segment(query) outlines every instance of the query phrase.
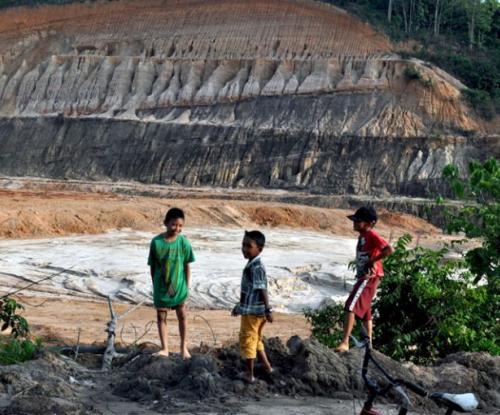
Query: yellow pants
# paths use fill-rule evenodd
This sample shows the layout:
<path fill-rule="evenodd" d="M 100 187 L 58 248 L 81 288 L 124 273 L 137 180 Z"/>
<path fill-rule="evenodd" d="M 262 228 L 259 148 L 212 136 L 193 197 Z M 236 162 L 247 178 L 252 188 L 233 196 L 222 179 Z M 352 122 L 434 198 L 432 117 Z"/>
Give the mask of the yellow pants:
<path fill-rule="evenodd" d="M 255 359 L 258 351 L 264 351 L 264 345 L 262 341 L 262 331 L 267 319 L 263 316 L 247 315 L 241 315 L 241 323 L 239 339 L 240 351 L 241 356 L 245 359 Z"/>

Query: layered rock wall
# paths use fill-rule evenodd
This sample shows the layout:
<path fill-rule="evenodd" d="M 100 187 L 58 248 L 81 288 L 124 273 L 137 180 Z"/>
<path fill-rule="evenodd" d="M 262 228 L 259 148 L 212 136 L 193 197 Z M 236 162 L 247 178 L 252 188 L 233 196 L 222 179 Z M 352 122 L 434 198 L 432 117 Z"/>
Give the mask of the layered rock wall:
<path fill-rule="evenodd" d="M 457 100 L 459 91 L 441 75 L 418 62 L 412 64 L 435 83 L 432 87 L 415 82 L 409 84 L 404 76 L 409 62 L 393 57 L 381 58 L 340 58 L 313 61 L 258 59 L 250 60 L 179 60 L 152 58 L 120 57 L 71 56 L 52 56 L 29 70 L 24 63 L 10 76 L 0 77 L 0 114 L 28 117 L 41 115 L 60 114 L 70 117 L 97 115 L 121 119 L 142 119 L 145 114 L 164 114 L 180 108 L 195 108 L 252 100 L 261 97 L 281 97 L 312 96 L 323 103 L 325 96 L 334 106 L 323 106 L 312 103 L 320 111 L 307 120 L 300 120 L 303 109 L 298 108 L 298 114 L 283 108 L 269 115 L 289 119 L 280 128 L 293 128 L 296 123 L 306 130 L 314 129 L 338 135 L 346 133 L 367 136 L 422 136 L 437 132 L 456 133 L 480 128 L 478 124 L 469 114 L 466 107 Z M 223 123 L 230 124 L 231 120 L 225 119 Z M 163 116 L 154 118 L 161 121 Z M 255 115 L 249 114 L 251 121 Z"/>
<path fill-rule="evenodd" d="M 306 190 L 321 193 L 386 195 L 391 194 L 404 194 L 416 196 L 444 191 L 439 179 L 443 165 L 454 162 L 462 166 L 470 159 L 482 157 L 483 152 L 498 152 L 498 140 L 485 138 L 475 139 L 385 138 L 350 136 L 335 136 L 313 132 L 306 134 L 302 131 L 208 125 L 107 120 L 103 119 L 65 119 L 61 117 L 0 120 L 0 133 L 2 137 L 0 159 L 3 174 L 51 177 L 127 180 L 131 178 L 148 183 L 179 184 L 193 186 L 257 186 Z"/>
<path fill-rule="evenodd" d="M 0 174 L 121 179 L 193 185 L 295 187 L 316 191 L 361 194 L 385 193 L 419 195 L 443 186 L 438 183 L 443 166 L 451 160 L 463 166 L 470 159 L 498 155 L 498 142 L 460 98 L 462 84 L 444 72 L 424 62 L 402 59 L 394 53 L 388 40 L 363 23 L 337 8 L 306 0 L 251 1 L 247 0 L 123 0 L 51 7 L 13 9 L 0 13 Z"/>

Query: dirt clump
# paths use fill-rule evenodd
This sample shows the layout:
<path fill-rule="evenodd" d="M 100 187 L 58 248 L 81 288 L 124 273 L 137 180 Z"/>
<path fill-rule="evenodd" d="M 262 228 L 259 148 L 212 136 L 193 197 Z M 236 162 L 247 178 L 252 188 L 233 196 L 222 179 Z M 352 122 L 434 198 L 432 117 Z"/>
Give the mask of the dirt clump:
<path fill-rule="evenodd" d="M 37 414 L 78 415 L 89 412 L 91 406 L 81 401 L 77 388 L 72 380 L 77 373 L 81 372 L 81 368 L 75 363 L 65 360 L 58 356 L 51 353 L 43 353 L 39 358 L 25 363 L 7 366 L 0 366 L 0 415 L 26 415 Z"/>

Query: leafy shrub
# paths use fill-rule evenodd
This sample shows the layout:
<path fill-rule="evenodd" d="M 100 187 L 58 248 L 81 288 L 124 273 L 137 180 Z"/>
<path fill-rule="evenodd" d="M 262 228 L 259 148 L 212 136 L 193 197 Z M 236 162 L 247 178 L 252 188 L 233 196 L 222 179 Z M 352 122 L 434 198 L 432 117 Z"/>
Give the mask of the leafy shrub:
<path fill-rule="evenodd" d="M 422 248 L 408 248 L 412 236 L 405 235 L 396 242 L 394 254 L 384 261 L 385 275 L 382 279 L 373 307 L 374 315 L 374 347 L 395 359 L 413 361 L 419 363 L 428 363 L 447 354 L 459 351 L 486 351 L 495 355 L 500 354 L 500 326 L 498 322 L 498 302 L 493 301 L 487 286 L 474 286 L 473 281 L 474 277 L 466 268 L 466 262 L 462 259 L 447 259 L 448 248 L 437 250 Z M 313 336 L 328 347 L 333 347 L 339 343 L 342 337 L 342 326 L 344 317 L 343 304 L 337 303 L 318 310 L 307 309 L 304 314 L 311 325 Z"/>
<path fill-rule="evenodd" d="M 40 339 L 36 337 L 35 341 L 28 339 L 21 339 L 10 337 L 2 337 L 0 339 L 0 365 L 6 365 L 13 364 L 33 359 L 41 348 L 42 344 Z"/>
<path fill-rule="evenodd" d="M 5 331 L 10 326 L 13 337 L 26 337 L 29 333 L 29 327 L 27 321 L 21 316 L 15 313 L 19 310 L 25 309 L 23 306 L 13 299 L 7 297 L 0 301 L 0 321 L 2 324 L 1 331 Z"/>
<path fill-rule="evenodd" d="M 479 282 L 484 278 L 491 293 L 495 297 L 491 299 L 499 303 L 500 285 L 500 164 L 496 159 L 491 159 L 482 164 L 475 161 L 471 162 L 468 167 L 468 179 L 461 179 L 457 166 L 449 165 L 445 167 L 443 174 L 454 192 L 460 198 L 466 201 L 464 207 L 456 213 L 449 213 L 447 231 L 452 232 L 463 232 L 467 238 L 480 238 L 482 245 L 468 251 L 465 257 L 469 268 L 475 276 L 475 283 Z"/>
<path fill-rule="evenodd" d="M 22 310 L 24 307 L 12 298 L 7 297 L 0 301 L 0 314 L 1 332 L 10 328 L 11 332 L 10 336 L 0 336 L 0 364 L 12 364 L 25 361 L 34 358 L 36 354 L 41 347 L 41 342 L 38 338 L 33 341 L 29 336 L 29 325 L 25 318 L 17 314 L 17 310 Z"/>
<path fill-rule="evenodd" d="M 311 308 L 306 308 L 304 311 L 305 316 L 312 328 L 312 335 L 322 343 L 330 347 L 334 347 L 342 340 L 342 330 L 344 318 L 344 308 L 342 303 L 335 303 L 315 310 Z"/>
<path fill-rule="evenodd" d="M 411 81 L 412 80 L 421 80 L 422 78 L 422 76 L 420 72 L 415 66 L 411 65 L 411 66 L 406 67 L 404 71 L 404 74 L 407 80 Z"/>
<path fill-rule="evenodd" d="M 420 84 L 429 89 L 432 85 L 432 81 L 429 77 L 424 77 L 417 67 L 413 66 L 415 65 L 409 65 L 411 66 L 406 67 L 403 73 L 404 73 L 405 78 L 409 81 L 416 81 L 420 82 Z"/>
<path fill-rule="evenodd" d="M 473 275 L 467 269 L 467 263 L 462 259 L 447 259 L 448 248 L 433 250 L 420 247 L 409 249 L 410 235 L 405 235 L 396 242 L 394 254 L 384 261 L 385 275 L 381 282 L 374 305 L 375 347 L 394 358 L 422 362 L 431 361 L 446 354 L 461 351 L 485 351 L 495 354 L 500 354 L 500 327 L 496 318 L 497 305 L 493 302 L 487 286 L 474 286 Z"/>

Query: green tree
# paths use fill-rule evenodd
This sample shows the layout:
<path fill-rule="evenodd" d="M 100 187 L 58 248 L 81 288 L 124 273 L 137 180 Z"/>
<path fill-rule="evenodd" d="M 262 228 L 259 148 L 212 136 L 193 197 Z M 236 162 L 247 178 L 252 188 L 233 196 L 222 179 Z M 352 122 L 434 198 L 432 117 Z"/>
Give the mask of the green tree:
<path fill-rule="evenodd" d="M 377 298 L 374 303 L 375 347 L 394 358 L 424 363 L 453 352 L 462 351 L 487 351 L 493 354 L 500 354 L 498 317 L 497 306 L 486 286 L 475 286 L 472 282 L 473 276 L 467 269 L 464 259 L 451 259 L 448 255 L 449 249 L 432 250 L 420 247 L 408 248 L 412 238 L 406 235 L 395 244 L 396 252 L 384 261 L 385 275 L 381 282 Z"/>
<path fill-rule="evenodd" d="M 446 166 L 443 175 L 448 181 L 455 195 L 467 202 L 456 214 L 449 214 L 449 221 L 447 229 L 450 232 L 463 232 L 467 238 L 476 238 L 481 241 L 481 245 L 467 252 L 465 258 L 475 278 L 474 282 L 478 283 L 484 278 L 488 286 L 493 293 L 499 294 L 500 268 L 500 167 L 497 159 L 490 159 L 483 164 L 473 161 L 468 166 L 468 177 L 464 179 L 460 177 L 458 166 L 452 165 Z"/>
<path fill-rule="evenodd" d="M 324 1 L 343 7 L 365 20 L 397 41 L 414 39 L 421 45 L 411 52 L 406 49 L 401 52 L 404 56 L 412 56 L 434 63 L 461 80 L 468 88 L 464 95 L 470 105 L 480 115 L 489 120 L 500 113 L 500 33 L 500 0 L 325 0 Z"/>

